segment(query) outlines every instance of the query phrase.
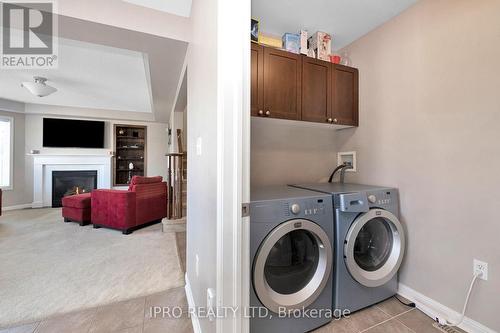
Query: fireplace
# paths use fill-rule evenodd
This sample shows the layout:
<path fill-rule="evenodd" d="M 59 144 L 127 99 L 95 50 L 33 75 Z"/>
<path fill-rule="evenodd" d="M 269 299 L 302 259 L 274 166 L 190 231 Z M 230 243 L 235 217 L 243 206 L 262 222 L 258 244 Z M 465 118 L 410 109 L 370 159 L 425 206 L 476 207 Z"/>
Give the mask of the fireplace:
<path fill-rule="evenodd" d="M 91 192 L 91 190 L 97 188 L 97 170 L 83 171 L 52 171 L 52 207 L 62 207 L 62 199 L 64 196 Z"/>

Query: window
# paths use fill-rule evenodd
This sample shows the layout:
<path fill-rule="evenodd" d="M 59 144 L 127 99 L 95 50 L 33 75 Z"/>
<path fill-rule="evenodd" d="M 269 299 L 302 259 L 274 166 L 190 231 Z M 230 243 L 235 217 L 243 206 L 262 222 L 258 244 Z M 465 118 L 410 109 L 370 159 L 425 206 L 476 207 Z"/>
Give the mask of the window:
<path fill-rule="evenodd" d="M 12 188 L 12 180 L 13 152 L 13 118 L 0 116 L 0 188 L 4 189 L 8 189 Z"/>

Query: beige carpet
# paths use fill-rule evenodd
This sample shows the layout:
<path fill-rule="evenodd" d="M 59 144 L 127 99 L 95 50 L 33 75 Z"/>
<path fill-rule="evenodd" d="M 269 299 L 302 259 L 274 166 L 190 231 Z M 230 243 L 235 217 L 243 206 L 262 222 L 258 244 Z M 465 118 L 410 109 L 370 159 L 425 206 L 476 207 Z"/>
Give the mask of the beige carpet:
<path fill-rule="evenodd" d="M 0 328 L 17 323 L 30 322 L 58 314 L 151 294 L 184 285 L 183 275 L 179 263 L 174 233 L 162 233 L 160 224 L 136 231 L 130 235 L 123 235 L 117 231 L 105 229 L 94 229 L 90 226 L 81 227 L 75 223 L 63 223 L 60 209 L 36 209 L 7 212 L 0 218 Z"/>

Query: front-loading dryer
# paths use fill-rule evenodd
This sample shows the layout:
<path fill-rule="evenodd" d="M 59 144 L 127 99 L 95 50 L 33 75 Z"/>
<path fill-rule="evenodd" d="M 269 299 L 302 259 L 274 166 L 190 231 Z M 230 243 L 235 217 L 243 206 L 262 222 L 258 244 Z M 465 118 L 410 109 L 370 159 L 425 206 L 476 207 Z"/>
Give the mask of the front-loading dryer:
<path fill-rule="evenodd" d="M 271 332 L 276 333 L 287 332 L 307 332 L 330 322 L 332 318 L 332 265 L 334 256 L 333 243 L 333 213 L 331 196 L 312 191 L 285 186 L 252 188 L 250 210 L 250 251 L 252 262 L 251 271 L 250 312 L 250 332 Z"/>
<path fill-rule="evenodd" d="M 348 310 L 352 312 L 372 305 L 395 295 L 398 287 L 398 273 L 405 251 L 405 233 L 399 218 L 398 190 L 393 188 L 356 184 L 324 183 L 320 184 L 293 185 L 303 188 L 331 194 L 333 198 L 335 231 L 335 263 L 333 303 L 336 310 Z"/>

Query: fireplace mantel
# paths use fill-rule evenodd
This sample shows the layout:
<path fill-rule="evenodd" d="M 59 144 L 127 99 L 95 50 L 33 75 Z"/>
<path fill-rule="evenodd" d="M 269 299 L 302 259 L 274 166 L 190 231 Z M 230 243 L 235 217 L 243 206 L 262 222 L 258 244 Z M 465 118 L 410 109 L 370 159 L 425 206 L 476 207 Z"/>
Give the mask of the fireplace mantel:
<path fill-rule="evenodd" d="M 33 186 L 34 200 L 32 204 L 32 208 L 51 207 L 52 203 L 52 171 L 66 171 L 72 170 L 76 171 L 93 170 L 97 170 L 97 188 L 111 188 L 111 160 L 112 156 L 108 155 L 68 155 L 30 154 L 33 158 Z"/>

